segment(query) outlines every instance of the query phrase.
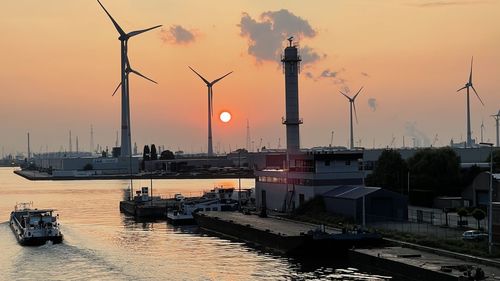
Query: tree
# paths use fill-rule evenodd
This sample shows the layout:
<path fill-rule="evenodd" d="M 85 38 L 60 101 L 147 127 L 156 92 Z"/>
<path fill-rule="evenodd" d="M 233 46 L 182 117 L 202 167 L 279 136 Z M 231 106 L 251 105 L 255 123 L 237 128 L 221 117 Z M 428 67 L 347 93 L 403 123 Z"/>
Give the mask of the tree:
<path fill-rule="evenodd" d="M 156 151 L 156 147 L 153 143 L 151 146 L 150 157 L 151 160 L 157 160 L 158 158 L 157 149 Z"/>
<path fill-rule="evenodd" d="M 406 181 L 407 170 L 407 166 L 406 162 L 402 159 L 401 155 L 397 150 L 387 149 L 382 152 L 378 160 L 374 170 L 372 174 L 368 175 L 366 179 L 367 185 L 374 186 L 378 186 L 398 192 L 402 192 L 404 188 Z"/>
<path fill-rule="evenodd" d="M 160 156 L 160 160 L 164 160 L 175 159 L 175 156 L 173 152 L 169 150 L 165 150 L 163 151 L 162 151 Z"/>
<path fill-rule="evenodd" d="M 459 224 L 461 226 L 463 221 L 462 219 L 463 217 L 468 215 L 468 211 L 464 208 L 462 208 L 457 211 L 457 215 L 458 215 L 460 219 Z"/>
<path fill-rule="evenodd" d="M 480 228 L 480 221 L 484 219 L 486 217 L 486 213 L 482 210 L 477 208 L 473 210 L 472 215 L 477 221 L 478 231 Z"/>
<path fill-rule="evenodd" d="M 411 185 L 417 189 L 431 191 L 435 193 L 435 195 L 444 195 L 453 196 L 460 193 L 460 160 L 456 153 L 450 148 L 425 148 L 416 152 L 414 156 L 408 159 L 408 166 L 411 176 Z"/>
<path fill-rule="evenodd" d="M 500 150 L 494 150 L 492 154 L 493 154 L 493 168 L 494 172 L 499 172 L 500 162 Z M 490 163 L 490 155 L 487 156 L 486 162 Z"/>
<path fill-rule="evenodd" d="M 150 149 L 148 145 L 145 145 L 143 151 L 143 161 L 147 161 L 150 160 Z"/>

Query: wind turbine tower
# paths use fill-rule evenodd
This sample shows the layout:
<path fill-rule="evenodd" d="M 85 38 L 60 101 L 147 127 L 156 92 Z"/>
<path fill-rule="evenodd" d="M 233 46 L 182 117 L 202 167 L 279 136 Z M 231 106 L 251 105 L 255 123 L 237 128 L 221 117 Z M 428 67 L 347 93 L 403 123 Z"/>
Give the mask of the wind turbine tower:
<path fill-rule="evenodd" d="M 281 122 L 286 126 L 287 150 L 287 155 L 299 152 L 300 150 L 300 138 L 299 125 L 304 122 L 299 117 L 298 83 L 298 76 L 300 69 L 301 58 L 299 55 L 297 45 L 293 43 L 293 37 L 288 38 L 289 44 L 285 49 L 281 60 L 285 76 L 285 91 L 286 113 L 286 118 Z"/>
<path fill-rule="evenodd" d="M 471 63 L 469 79 L 465 86 L 457 90 L 457 92 L 462 91 L 460 90 L 466 89 L 467 107 L 467 132 L 466 147 L 468 148 L 472 147 L 473 142 L 472 139 L 471 127 L 470 112 L 470 104 L 469 93 L 469 89 L 472 88 L 472 89 L 483 106 L 484 106 L 484 104 L 474 87 L 472 81 L 472 77 L 473 71 L 472 73 L 473 65 L 473 58 L 472 56 Z"/>
<path fill-rule="evenodd" d="M 496 115 L 492 115 L 492 117 L 494 117 L 496 124 L 496 146 L 499 147 L 500 147 L 499 130 L 500 113 L 500 109 Z"/>
<path fill-rule="evenodd" d="M 355 115 L 356 120 L 356 124 L 358 122 L 356 109 L 355 104 L 355 100 L 362 90 L 363 88 L 362 86 L 360 89 L 352 98 L 347 95 L 341 91 L 339 91 L 341 94 L 347 98 L 350 104 L 350 149 L 353 149 L 354 147 L 353 124 L 353 110 Z"/>
<path fill-rule="evenodd" d="M 150 28 L 134 31 L 127 33 L 122 29 L 110 14 L 101 3 L 99 0 L 97 0 L 100 6 L 101 6 L 112 22 L 116 30 L 118 31 L 121 48 L 121 81 L 115 91 L 116 92 L 120 86 L 122 95 L 121 100 L 121 157 L 130 157 L 132 148 L 131 142 L 130 121 L 129 89 L 129 81 L 128 77 L 131 72 L 148 80 L 153 81 L 131 68 L 128 57 L 128 41 L 130 38 L 156 28 L 161 27 L 161 24 Z"/>
<path fill-rule="evenodd" d="M 215 84 L 233 72 L 233 71 L 230 72 L 210 82 L 192 68 L 188 66 L 198 77 L 204 81 L 208 89 L 208 157 L 212 157 L 213 155 L 213 150 L 212 129 L 213 105 L 213 92 L 212 88 L 214 84 Z"/>

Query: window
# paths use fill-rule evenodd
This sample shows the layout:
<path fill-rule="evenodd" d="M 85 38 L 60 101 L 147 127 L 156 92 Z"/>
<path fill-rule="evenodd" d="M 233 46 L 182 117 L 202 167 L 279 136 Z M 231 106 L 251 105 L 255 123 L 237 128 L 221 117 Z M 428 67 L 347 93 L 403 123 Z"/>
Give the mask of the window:
<path fill-rule="evenodd" d="M 325 166 L 330 166 L 330 160 L 325 160 Z"/>
<path fill-rule="evenodd" d="M 346 166 L 350 166 L 351 164 L 351 160 L 346 160 L 345 163 Z"/>

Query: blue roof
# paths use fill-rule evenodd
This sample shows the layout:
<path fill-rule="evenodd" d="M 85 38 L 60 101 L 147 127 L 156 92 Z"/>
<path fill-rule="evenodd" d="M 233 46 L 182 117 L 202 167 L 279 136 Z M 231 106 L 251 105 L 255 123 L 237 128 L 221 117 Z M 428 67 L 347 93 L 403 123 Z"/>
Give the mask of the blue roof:
<path fill-rule="evenodd" d="M 354 199 L 362 198 L 362 197 L 377 191 L 381 189 L 382 188 L 377 187 L 355 186 L 351 186 L 353 185 L 347 186 L 348 185 L 344 186 L 340 186 L 323 194 L 322 196 L 325 197 L 337 198 Z"/>

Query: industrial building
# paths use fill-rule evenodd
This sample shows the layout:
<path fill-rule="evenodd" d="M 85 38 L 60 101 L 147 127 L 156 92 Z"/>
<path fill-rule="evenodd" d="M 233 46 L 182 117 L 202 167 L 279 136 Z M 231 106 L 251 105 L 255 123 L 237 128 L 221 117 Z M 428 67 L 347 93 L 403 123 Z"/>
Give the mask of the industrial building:
<path fill-rule="evenodd" d="M 377 187 L 369 187 L 357 185 L 351 185 L 349 186 L 340 186 L 327 192 L 322 195 L 325 204 L 326 210 L 330 213 L 352 219 L 357 223 L 362 224 L 364 215 L 364 222 L 368 223 L 372 222 L 393 220 L 398 221 L 408 220 L 408 204 L 407 197 L 398 193 Z"/>

